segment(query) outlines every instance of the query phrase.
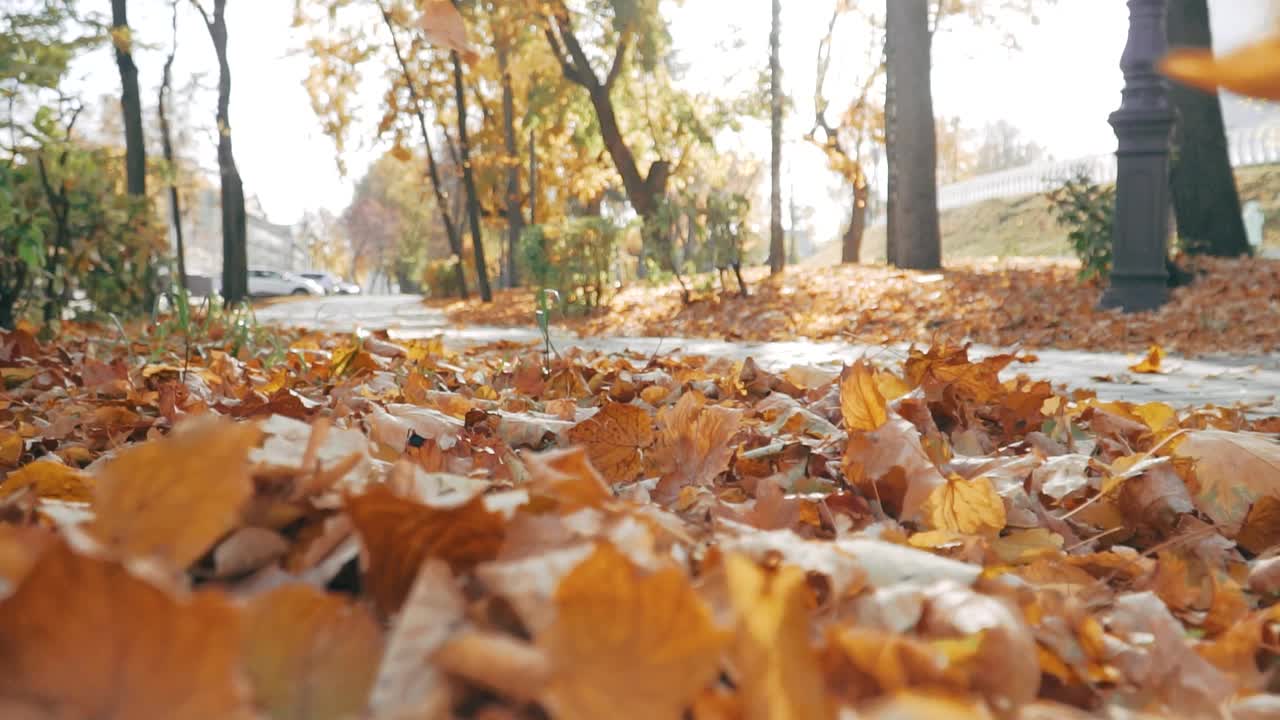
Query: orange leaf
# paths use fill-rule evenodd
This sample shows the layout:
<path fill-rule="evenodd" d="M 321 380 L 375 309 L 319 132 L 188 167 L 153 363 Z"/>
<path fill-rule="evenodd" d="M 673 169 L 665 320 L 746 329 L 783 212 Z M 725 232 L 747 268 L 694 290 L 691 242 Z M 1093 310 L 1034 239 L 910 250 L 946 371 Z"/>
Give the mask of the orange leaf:
<path fill-rule="evenodd" d="M 725 558 L 729 595 L 738 618 L 739 626 L 733 654 L 739 672 L 738 685 L 744 695 L 748 720 L 805 720 L 834 717 L 833 709 L 829 706 L 819 661 L 810 639 L 810 619 L 812 600 L 804 571 L 794 566 L 785 566 L 773 571 L 762 570 L 750 557 L 734 553 Z"/>
<path fill-rule="evenodd" d="M 995 535 L 1006 526 L 1005 504 L 989 479 L 982 477 L 966 480 L 957 475 L 952 475 L 946 483 L 934 489 L 925 502 L 922 509 L 926 523 L 932 528 L 972 535 Z"/>
<path fill-rule="evenodd" d="M 367 554 L 368 566 L 363 578 L 382 616 L 390 616 L 400 608 L 425 560 L 432 556 L 444 560 L 457 572 L 470 569 L 477 563 L 495 558 L 504 538 L 505 524 L 502 517 L 486 509 L 483 496 L 476 496 L 456 507 L 440 508 L 428 506 L 400 497 L 384 485 L 374 485 L 363 495 L 347 498 L 346 507 Z"/>
<path fill-rule="evenodd" d="M 610 402 L 604 406 L 592 417 L 572 427 L 568 432 L 568 437 L 571 442 L 585 446 L 592 465 L 611 483 L 625 483 L 637 479 L 643 471 L 643 461 L 642 452 L 653 444 L 654 438 L 652 419 L 646 411 L 636 406 Z"/>
<path fill-rule="evenodd" d="M 29 464 L 9 474 L 0 486 L 0 499 L 6 498 L 28 488 L 32 488 L 36 496 L 42 498 L 75 502 L 90 502 L 93 496 L 93 478 L 74 468 L 53 460 L 41 460 Z"/>
<path fill-rule="evenodd" d="M 562 580 L 556 594 L 557 617 L 551 626 L 537 639 L 552 663 L 553 677 L 545 699 L 554 716 L 562 720 L 594 720 L 605 717 L 617 720 L 678 720 L 697 695 L 715 679 L 726 634 L 714 627 L 709 610 L 694 592 L 684 572 L 671 566 L 647 575 L 611 544 L 604 543 Z"/>
<path fill-rule="evenodd" d="M 204 416 L 176 429 L 170 437 L 126 448 L 96 474 L 95 518 L 89 529 L 99 540 L 127 557 L 155 557 L 180 570 L 187 567 L 237 524 L 241 508 L 253 491 L 246 457 L 261 435 L 257 426 Z"/>
<path fill-rule="evenodd" d="M 525 456 L 530 476 L 529 490 L 532 497 L 544 499 L 555 505 L 563 515 L 585 507 L 599 507 L 613 498 L 603 479 L 588 459 L 587 452 L 581 447 Z"/>
<path fill-rule="evenodd" d="M 741 420 L 741 411 L 718 406 L 707 406 L 705 397 L 695 392 L 688 392 L 672 407 L 663 409 L 658 416 L 658 439 L 655 451 L 662 477 L 658 487 L 659 495 L 668 501 L 674 498 L 683 487 L 690 485 L 708 485 L 727 468 L 734 452 L 729 444 L 737 431 Z"/>
<path fill-rule="evenodd" d="M 457 52 L 470 62 L 476 59 L 477 55 L 470 45 L 467 38 L 467 29 L 463 18 L 450 0 L 424 0 L 420 23 L 429 42 Z"/>
<path fill-rule="evenodd" d="M 361 715 L 368 699 L 382 650 L 381 632 L 366 610 L 339 597 L 305 585 L 297 584 L 283 586 L 253 599 L 246 610 L 244 626 L 244 664 L 258 706 L 275 718 L 308 718 L 340 720 Z"/>
<path fill-rule="evenodd" d="M 888 421 L 887 403 L 877 383 L 874 371 L 864 360 L 845 369 L 840 382 L 840 397 L 842 413 L 846 429 L 850 431 L 875 431 Z"/>
<path fill-rule="evenodd" d="M 1176 81 L 1213 93 L 1221 88 L 1238 94 L 1261 99 L 1280 100 L 1280 37 L 1271 37 L 1217 58 L 1210 50 L 1185 48 L 1172 51 L 1160 63 L 1159 70 Z"/>
<path fill-rule="evenodd" d="M 0 597 L 4 596 L 23 579 L 55 536 L 35 526 L 20 526 L 0 523 Z"/>
<path fill-rule="evenodd" d="M 25 446 L 25 442 L 23 438 L 17 431 L 8 429 L 0 429 L 0 466 L 16 466 L 20 462 Z"/>
<path fill-rule="evenodd" d="M 1152 345 L 1148 350 L 1147 354 L 1142 361 L 1129 367 L 1130 371 L 1141 374 L 1162 374 L 1161 364 L 1166 355 L 1162 347 L 1158 345 Z"/>
<path fill-rule="evenodd" d="M 246 708 L 238 672 L 240 616 L 220 593 L 203 592 L 182 600 L 134 576 L 119 564 L 78 555 L 61 542 L 46 552 L 12 596 L 0 602 L 0 717 L 20 719 L 91 718 L 102 720 L 170 720 L 174 718 L 219 718 L 247 720 L 256 716 Z"/>

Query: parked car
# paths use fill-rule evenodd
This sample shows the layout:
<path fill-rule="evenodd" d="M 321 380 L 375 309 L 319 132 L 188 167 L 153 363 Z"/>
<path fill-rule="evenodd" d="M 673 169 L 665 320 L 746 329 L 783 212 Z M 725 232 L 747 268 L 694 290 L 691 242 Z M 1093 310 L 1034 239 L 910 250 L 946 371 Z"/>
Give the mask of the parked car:
<path fill-rule="evenodd" d="M 314 281 L 287 271 L 258 268 L 250 268 L 248 275 L 248 286 L 249 294 L 256 297 L 286 295 L 325 295 L 325 290 L 322 285 Z"/>
<path fill-rule="evenodd" d="M 333 273 L 322 271 L 308 271 L 299 274 L 321 285 L 328 294 L 360 294 L 361 290 L 360 285 L 347 281 Z"/>

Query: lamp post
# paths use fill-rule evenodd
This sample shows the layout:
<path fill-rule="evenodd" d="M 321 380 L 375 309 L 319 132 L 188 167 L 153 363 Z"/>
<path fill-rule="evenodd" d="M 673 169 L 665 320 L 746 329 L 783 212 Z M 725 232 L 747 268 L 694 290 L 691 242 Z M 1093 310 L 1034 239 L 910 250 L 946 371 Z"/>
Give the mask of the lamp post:
<path fill-rule="evenodd" d="M 1175 114 L 1170 103 L 1167 82 L 1156 72 L 1155 63 L 1167 52 L 1166 19 L 1167 0 L 1129 0 L 1130 30 L 1121 65 L 1125 81 L 1121 107 L 1108 118 L 1118 138 L 1117 164 L 1118 168 L 1113 240 L 1113 266 L 1109 287 L 1102 296 L 1101 307 L 1134 312 L 1156 309 L 1167 301 L 1167 245 L 1169 233 L 1169 196 L 1168 183 L 1170 143 Z"/>

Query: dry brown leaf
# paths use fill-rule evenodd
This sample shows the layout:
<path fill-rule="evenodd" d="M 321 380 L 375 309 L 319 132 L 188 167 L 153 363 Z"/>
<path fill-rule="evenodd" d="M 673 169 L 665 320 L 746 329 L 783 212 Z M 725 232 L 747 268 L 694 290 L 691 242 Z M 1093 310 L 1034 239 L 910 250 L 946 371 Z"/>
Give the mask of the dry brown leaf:
<path fill-rule="evenodd" d="M 923 503 L 936 488 L 945 484 L 945 479 L 930 459 L 922 444 L 919 431 L 906 419 L 894 418 L 874 432 L 851 434 L 841 466 L 846 479 L 852 485 L 859 488 L 865 496 L 880 501 L 886 510 L 903 521 L 915 520 Z"/>
<path fill-rule="evenodd" d="M 737 679 L 749 720 L 816 720 L 835 717 L 834 708 L 828 703 L 818 656 L 810 640 L 810 618 L 813 602 L 804 571 L 792 566 L 783 566 L 774 570 L 763 570 L 749 557 L 734 553 L 725 558 L 729 593 L 739 624 L 733 655 L 739 675 Z"/>
<path fill-rule="evenodd" d="M 565 720 L 595 720 L 606 717 L 621 720 L 679 720 L 697 695 L 713 681 L 727 636 L 713 625 L 709 611 L 693 590 L 684 572 L 671 566 L 646 575 L 610 543 L 599 543 L 595 552 L 563 579 L 556 594 L 557 618 L 537 640 L 552 662 L 553 679 L 545 699 L 554 716 Z"/>
<path fill-rule="evenodd" d="M 922 507 L 922 514 L 928 526 L 940 530 L 947 530 L 963 534 L 994 536 L 1006 526 L 1006 513 L 1003 501 L 988 478 L 981 476 L 968 481 L 954 474 L 946 483 L 934 489 Z"/>
<path fill-rule="evenodd" d="M 370 696 L 369 709 L 374 720 L 434 719 L 447 716 L 450 697 L 448 684 L 441 671 L 431 665 L 430 659 L 449 639 L 463 623 L 465 602 L 446 563 L 438 559 L 428 559 L 417 576 L 401 611 L 394 621 L 387 638 L 386 647 Z"/>
<path fill-rule="evenodd" d="M 0 523 L 0 597 L 7 596 L 26 575 L 35 564 L 41 554 L 54 540 L 54 535 L 37 527 L 21 526 Z"/>
<path fill-rule="evenodd" d="M 893 695 L 875 704 L 864 713 L 860 713 L 859 717 L 868 720 L 936 720 L 944 718 L 948 720 L 994 720 L 996 716 L 981 702 L 960 694 L 930 694 L 912 691 Z"/>
<path fill-rule="evenodd" d="M 571 442 L 585 446 L 592 465 L 612 484 L 629 482 L 638 478 L 643 470 L 643 452 L 654 443 L 653 420 L 647 412 L 636 406 L 617 403 L 607 403 L 593 416 L 568 430 L 568 437 Z"/>
<path fill-rule="evenodd" d="M 253 720 L 238 674 L 240 617 L 221 593 L 202 592 L 182 600 L 136 577 L 119 564 L 75 554 L 65 543 L 58 543 L 43 554 L 13 595 L 0 602 L 0 717 L 15 720 L 60 720 L 64 718 L 94 718 L 102 720 L 171 720 L 175 718 L 225 718 L 229 720 Z"/>
<path fill-rule="evenodd" d="M 738 429 L 742 415 L 741 411 L 718 406 L 708 406 L 705 397 L 694 391 L 682 396 L 674 407 L 665 408 L 659 412 L 657 421 L 659 429 L 655 454 L 662 475 L 658 488 L 658 496 L 667 501 L 673 500 L 682 488 L 692 485 L 708 485 L 727 468 L 734 454 L 730 442 Z"/>
<path fill-rule="evenodd" d="M 851 432 L 867 432 L 877 430 L 888 421 L 888 412 L 886 400 L 877 383 L 875 371 L 867 362 L 861 361 L 843 371 L 840 383 L 840 399 L 845 428 Z"/>
<path fill-rule="evenodd" d="M 457 572 L 469 569 L 477 563 L 495 558 L 504 538 L 505 522 L 501 516 L 487 510 L 483 496 L 478 495 L 457 507 L 441 508 L 428 506 L 400 497 L 384 485 L 374 485 L 364 495 L 348 497 L 346 507 L 367 556 L 367 570 L 363 579 L 380 613 L 386 618 L 399 610 L 426 558 L 443 559 Z"/>
<path fill-rule="evenodd" d="M 0 466 L 18 466 L 25 448 L 25 440 L 18 431 L 6 428 L 0 430 Z M 1 484 L 0 491 L 5 487 Z"/>
<path fill-rule="evenodd" d="M 991 542 L 991 548 L 1001 562 L 1013 565 L 1027 564 L 1043 557 L 1056 555 L 1061 552 L 1064 545 L 1064 537 L 1044 528 L 1032 528 L 1015 530 Z"/>
<path fill-rule="evenodd" d="M 1191 431 L 1176 447 L 1177 456 L 1195 459 L 1194 482 L 1189 484 L 1196 507 L 1227 533 L 1232 536 L 1241 527 L 1254 503 L 1264 496 L 1280 497 L 1280 444 L 1263 434 L 1229 432 L 1217 430 Z"/>
<path fill-rule="evenodd" d="M 284 537 L 275 531 L 258 527 L 243 527 L 228 536 L 212 551 L 213 569 L 212 577 L 219 579 L 232 578 L 256 571 L 277 561 L 288 553 L 290 544 Z"/>
<path fill-rule="evenodd" d="M 563 515 L 588 507 L 600 507 L 614 497 L 597 471 L 583 448 L 572 448 L 525 456 L 526 464 L 530 477 L 528 488 L 536 510 L 539 501 L 553 505 Z"/>
<path fill-rule="evenodd" d="M 359 715 L 365 709 L 382 649 L 381 632 L 366 610 L 342 598 L 305 585 L 296 584 L 283 586 L 253 599 L 244 612 L 244 665 L 257 705 L 275 720 L 341 720 Z"/>
<path fill-rule="evenodd" d="M 10 473 L 0 485 L 0 500 L 31 488 L 37 497 L 72 502 L 88 502 L 92 500 L 94 484 L 92 477 L 81 471 L 54 460 L 38 460 Z"/>
<path fill-rule="evenodd" d="M 129 447 L 95 473 L 97 487 L 93 507 L 95 516 L 89 531 L 108 547 L 126 557 L 152 557 L 180 570 L 187 567 L 237 524 L 241 508 L 252 493 L 247 461 L 249 451 L 259 439 L 258 427 L 210 416 L 195 419 L 166 438 Z"/>
<path fill-rule="evenodd" d="M 1240 531 L 1235 538 L 1238 545 L 1257 556 L 1280 543 L 1280 498 L 1270 495 L 1260 497 L 1251 507 Z"/>

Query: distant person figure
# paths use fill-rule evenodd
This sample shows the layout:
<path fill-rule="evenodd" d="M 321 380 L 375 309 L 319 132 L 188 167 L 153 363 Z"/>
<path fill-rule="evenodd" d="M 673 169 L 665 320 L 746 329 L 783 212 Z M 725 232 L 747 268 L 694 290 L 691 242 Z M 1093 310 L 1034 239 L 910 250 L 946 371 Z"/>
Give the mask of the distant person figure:
<path fill-rule="evenodd" d="M 1250 200 L 1243 207 L 1243 219 L 1249 244 L 1253 250 L 1254 254 L 1258 254 L 1263 242 L 1266 217 L 1261 205 L 1257 200 Z"/>

